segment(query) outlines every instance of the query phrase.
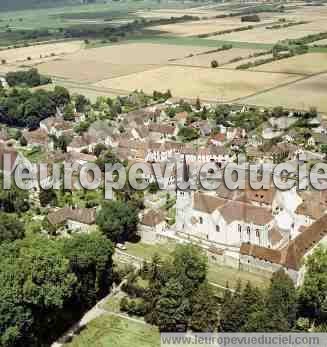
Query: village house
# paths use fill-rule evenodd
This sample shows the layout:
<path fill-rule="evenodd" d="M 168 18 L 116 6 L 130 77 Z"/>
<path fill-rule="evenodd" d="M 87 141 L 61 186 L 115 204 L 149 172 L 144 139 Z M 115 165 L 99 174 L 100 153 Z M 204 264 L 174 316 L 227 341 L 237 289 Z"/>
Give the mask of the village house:
<path fill-rule="evenodd" d="M 47 219 L 50 225 L 58 230 L 58 232 L 65 234 L 72 232 L 88 232 L 91 225 L 95 224 L 96 216 L 96 210 L 92 208 L 75 208 L 65 207 L 53 212 L 48 214 Z"/>
<path fill-rule="evenodd" d="M 32 131 L 24 131 L 22 135 L 26 140 L 27 142 L 27 146 L 30 148 L 35 146 L 39 146 L 43 148 L 44 149 L 49 149 L 49 150 L 53 149 L 53 141 L 49 139 L 48 133 L 44 130 L 40 128 Z"/>
<path fill-rule="evenodd" d="M 156 242 L 158 234 L 164 231 L 166 227 L 166 217 L 164 212 L 160 210 L 154 210 L 150 209 L 152 210 L 147 211 L 144 215 L 139 226 L 139 231 L 142 241 L 143 242 L 147 243 L 151 243 L 151 244 Z"/>
<path fill-rule="evenodd" d="M 66 121 L 61 117 L 59 117 L 55 116 L 57 117 L 50 117 L 45 119 L 40 122 L 40 129 L 44 130 L 46 132 L 50 135 L 56 136 L 57 138 L 63 135 L 72 135 L 73 133 L 73 123 L 68 121 Z"/>

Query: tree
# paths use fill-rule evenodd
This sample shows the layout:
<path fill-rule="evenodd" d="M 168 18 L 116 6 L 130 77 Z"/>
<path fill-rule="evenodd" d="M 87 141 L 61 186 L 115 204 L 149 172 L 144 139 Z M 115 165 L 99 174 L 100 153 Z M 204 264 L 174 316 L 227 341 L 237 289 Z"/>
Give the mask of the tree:
<path fill-rule="evenodd" d="M 71 271 L 76 275 L 79 285 L 76 289 L 75 294 L 75 304 L 81 312 L 96 303 L 96 301 L 108 292 L 112 281 L 112 270 L 113 266 L 112 261 L 112 257 L 114 250 L 111 241 L 101 234 L 96 232 L 91 234 L 87 234 L 75 235 L 71 238 L 63 240 L 63 251 L 66 257 L 69 259 Z"/>
<path fill-rule="evenodd" d="M 57 201 L 57 196 L 54 190 L 52 188 L 50 189 L 41 189 L 39 194 L 39 198 L 41 206 L 44 207 L 49 206 L 47 205 L 55 206 Z"/>
<path fill-rule="evenodd" d="M 75 96 L 75 103 L 76 111 L 81 113 L 84 112 L 85 112 L 87 106 L 90 105 L 90 101 L 83 95 L 79 94 Z"/>
<path fill-rule="evenodd" d="M 66 135 L 62 135 L 57 138 L 55 142 L 55 146 L 58 150 L 59 149 L 64 152 L 67 152 L 67 147 L 71 141 L 72 139 Z"/>
<path fill-rule="evenodd" d="M 286 273 L 284 270 L 279 270 L 273 274 L 270 286 L 268 290 L 268 294 L 267 298 L 266 305 L 271 321 L 274 322 L 275 319 L 277 324 L 277 319 L 284 318 L 280 321 L 283 323 L 286 322 L 288 326 L 288 332 L 294 325 L 296 320 L 297 306 L 297 295 L 294 284 L 290 277 Z"/>
<path fill-rule="evenodd" d="M 172 279 L 168 281 L 165 287 L 162 288 L 160 298 L 157 303 L 154 311 L 157 318 L 157 324 L 160 331 L 165 332 L 175 332 L 179 330 L 187 330 L 188 318 L 189 304 L 188 300 L 184 297 L 183 292 L 183 288 L 177 279 Z"/>
<path fill-rule="evenodd" d="M 74 286 L 77 284 L 75 275 L 69 269 L 69 262 L 63 257 L 58 243 L 43 237 L 35 237 L 27 239 L 16 241 L 9 245 L 5 243 L 0 249 L 0 344 L 5 346 L 34 345 L 40 345 L 45 344 L 58 336 L 58 327 L 62 324 L 61 313 L 65 303 L 72 295 Z"/>
<path fill-rule="evenodd" d="M 193 331 L 204 332 L 213 332 L 217 329 L 218 323 L 218 314 L 219 310 L 218 303 L 211 289 L 207 283 L 203 283 L 205 284 L 201 284 L 197 292 L 192 296 L 191 301 L 191 307 L 192 313 L 190 321 L 190 326 Z"/>
<path fill-rule="evenodd" d="M 211 67 L 213 68 L 217 68 L 219 65 L 217 61 L 218 60 L 212 60 L 211 63 Z"/>
<path fill-rule="evenodd" d="M 101 143 L 98 143 L 94 148 L 93 152 L 96 157 L 99 157 L 106 149 L 107 151 L 107 146 Z"/>
<path fill-rule="evenodd" d="M 110 201 L 104 203 L 101 208 L 97 216 L 97 224 L 105 235 L 114 242 L 123 242 L 128 240 L 132 240 L 136 236 L 138 221 L 139 221 L 138 214 L 138 210 L 123 202 L 119 201 Z"/>
<path fill-rule="evenodd" d="M 0 244 L 5 241 L 13 241 L 18 239 L 22 239 L 24 236 L 24 224 L 18 219 L 16 215 L 0 212 Z"/>
<path fill-rule="evenodd" d="M 207 257 L 200 248 L 191 244 L 185 245 L 177 245 L 173 253 L 173 266 L 175 270 L 175 275 L 178 279 L 184 289 L 184 296 L 190 296 L 197 290 L 199 286 L 205 282 L 207 274 L 207 270 L 208 266 L 207 261 Z"/>
<path fill-rule="evenodd" d="M 74 106 L 70 103 L 68 103 L 64 108 L 63 114 L 64 114 L 63 116 L 64 120 L 69 121 L 73 121 L 74 119 L 75 111 Z"/>
<path fill-rule="evenodd" d="M 20 139 L 19 142 L 20 140 L 20 145 L 23 147 L 27 146 L 28 143 L 25 137 L 23 136 L 22 135 Z"/>
<path fill-rule="evenodd" d="M 196 105 L 195 106 L 197 110 L 201 110 L 201 103 L 199 97 L 197 97 L 196 101 Z"/>
<path fill-rule="evenodd" d="M 70 96 L 69 91 L 65 88 L 61 86 L 55 86 L 54 90 L 52 93 L 52 98 L 56 105 L 59 106 L 63 107 L 70 102 Z"/>
<path fill-rule="evenodd" d="M 178 135 L 182 140 L 184 142 L 189 142 L 194 140 L 198 138 L 199 138 L 199 131 L 196 129 L 188 127 L 183 127 L 179 130 Z"/>
<path fill-rule="evenodd" d="M 306 268 L 306 271 L 303 284 L 299 291 L 299 309 L 301 316 L 310 318 L 310 319 L 318 322 L 322 322 L 326 319 L 327 303 L 327 248 L 323 246 L 318 246 L 314 253 L 308 257 L 305 264 Z"/>

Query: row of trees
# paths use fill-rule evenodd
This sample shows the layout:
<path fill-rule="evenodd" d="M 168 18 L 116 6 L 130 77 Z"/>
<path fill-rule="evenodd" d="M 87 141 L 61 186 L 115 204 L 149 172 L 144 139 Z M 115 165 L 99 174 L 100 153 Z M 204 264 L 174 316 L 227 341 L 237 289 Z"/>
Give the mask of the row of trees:
<path fill-rule="evenodd" d="M 112 260 L 113 248 L 111 242 L 105 237 L 97 232 L 90 235 L 75 235 L 68 239 L 53 240 L 40 236 L 27 238 L 11 242 L 4 242 L 0 247 L 0 346 L 43 346 L 48 344 L 59 336 L 90 307 L 109 291 L 112 281 Z"/>

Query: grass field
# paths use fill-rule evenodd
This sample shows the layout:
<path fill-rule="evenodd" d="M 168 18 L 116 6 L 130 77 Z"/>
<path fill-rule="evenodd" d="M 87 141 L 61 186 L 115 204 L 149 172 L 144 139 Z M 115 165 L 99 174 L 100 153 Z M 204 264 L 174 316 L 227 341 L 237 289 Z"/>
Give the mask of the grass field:
<path fill-rule="evenodd" d="M 88 347 L 92 346 L 103 347 L 160 347 L 160 336 L 157 328 L 146 324 L 139 323 L 126 319 L 110 315 L 106 315 L 98 318 L 91 322 L 80 332 L 79 336 L 75 337 L 71 343 L 65 344 L 68 347 Z"/>
<path fill-rule="evenodd" d="M 212 53 L 207 54 L 203 54 L 180 60 L 172 63 L 188 66 L 197 66 L 210 67 L 213 60 L 216 60 L 220 66 L 228 63 L 233 59 L 240 57 L 245 58 L 254 53 L 261 50 L 248 49 L 244 48 L 233 48 L 228 50 Z"/>
<path fill-rule="evenodd" d="M 315 74 L 321 72 L 327 71 L 327 53 L 309 53 L 307 54 L 301 55 L 277 61 L 255 67 L 250 70 L 256 71 L 275 72 L 286 73 L 293 73 L 305 75 L 310 75 Z"/>
<path fill-rule="evenodd" d="M 194 98 L 199 97 L 204 100 L 217 101 L 230 101 L 256 93 L 263 90 L 296 80 L 297 76 L 282 74 L 274 74 L 262 72 L 239 71 L 233 70 L 213 69 L 173 66 L 168 66 L 135 74 L 102 81 L 95 84 L 96 86 L 101 87 L 132 91 L 136 89 L 141 89 L 148 93 L 152 93 L 154 89 L 162 91 L 170 89 L 173 95 L 177 97 Z"/>
<path fill-rule="evenodd" d="M 277 89 L 248 98 L 244 98 L 242 102 L 253 105 L 258 105 L 262 106 L 273 107 L 282 105 L 284 107 L 292 109 L 309 109 L 312 107 L 316 107 L 319 112 L 327 112 L 326 94 L 327 86 L 327 74 L 323 74 L 305 79 L 284 87 L 278 88 Z"/>
<path fill-rule="evenodd" d="M 227 281 L 230 287 L 231 288 L 235 288 L 239 279 L 244 285 L 249 281 L 254 285 L 262 288 L 269 284 L 269 280 L 257 275 L 252 274 L 248 272 L 244 272 L 228 267 L 221 266 L 217 264 L 213 263 L 209 263 L 208 276 L 208 280 L 213 283 L 222 286 L 226 286 Z M 174 249 L 174 244 L 167 243 L 163 244 L 150 245 L 142 243 L 138 243 L 134 244 L 128 243 L 127 246 L 127 253 L 137 257 L 142 258 L 149 260 L 153 257 L 154 254 L 157 254 L 164 258 L 169 256 L 169 255 Z"/>

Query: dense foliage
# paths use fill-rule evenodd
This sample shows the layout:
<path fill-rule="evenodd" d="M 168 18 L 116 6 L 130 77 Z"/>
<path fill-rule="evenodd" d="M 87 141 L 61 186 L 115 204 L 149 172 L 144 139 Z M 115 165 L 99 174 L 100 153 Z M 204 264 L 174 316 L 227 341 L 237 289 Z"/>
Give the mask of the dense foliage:
<path fill-rule="evenodd" d="M 5 92 L 0 93 L 0 122 L 15 127 L 27 127 L 31 129 L 36 129 L 39 125 L 40 121 L 48 117 L 56 115 L 57 107 L 63 107 L 69 102 L 70 98 L 69 92 L 65 88 L 56 86 L 54 91 L 39 90 L 32 92 L 26 89 L 15 89 Z"/>
<path fill-rule="evenodd" d="M 48 77 L 40 74 L 39 73 L 37 69 L 29 69 L 31 70 L 24 71 L 24 70 L 20 71 L 10 72 L 6 74 L 5 78 L 10 87 L 22 86 L 33 87 L 39 86 L 51 83 L 51 78 Z"/>
<path fill-rule="evenodd" d="M 41 237 L 28 238 L 23 240 L 10 243 L 4 243 L 0 248 L 0 346 L 42 346 L 51 342 L 61 334 L 75 320 L 98 299 L 110 289 L 112 264 L 111 258 L 113 253 L 113 249 L 110 241 L 100 234 L 95 233 L 91 235 L 82 235 L 59 241 Z"/>

